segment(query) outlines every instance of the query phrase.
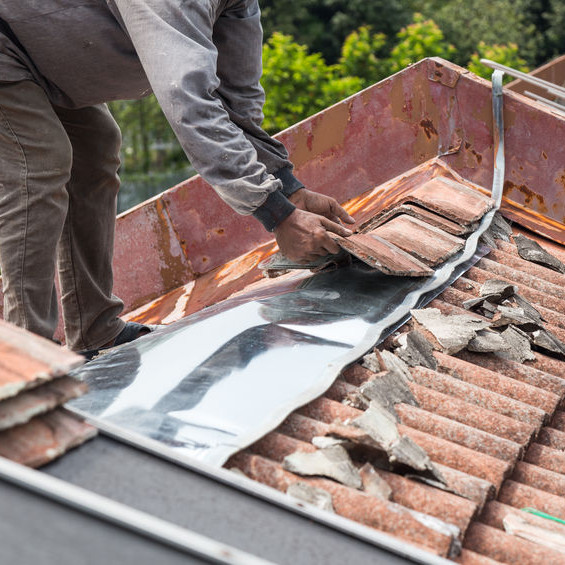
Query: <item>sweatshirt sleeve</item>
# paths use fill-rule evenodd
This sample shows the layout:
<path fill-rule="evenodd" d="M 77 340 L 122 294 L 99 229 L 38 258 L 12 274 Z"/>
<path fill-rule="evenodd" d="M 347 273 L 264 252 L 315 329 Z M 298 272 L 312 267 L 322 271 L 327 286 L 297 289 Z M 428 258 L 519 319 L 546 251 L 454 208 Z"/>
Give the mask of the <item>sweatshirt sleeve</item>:
<path fill-rule="evenodd" d="M 282 181 L 273 175 L 278 169 L 291 167 L 282 143 L 265 140 L 252 144 L 253 132 L 244 131 L 244 119 L 238 126 L 227 108 L 232 108 L 221 98 L 221 83 L 218 73 L 218 52 L 213 38 L 219 0 L 114 0 L 156 96 L 182 147 L 195 168 L 227 204 L 240 214 L 254 214 L 270 231 L 294 210 L 294 206 L 286 197 L 282 190 Z M 258 29 L 241 31 L 252 45 L 251 51 L 260 49 L 262 39 L 260 25 L 257 18 Z M 270 172 L 258 156 L 258 151 L 266 145 L 265 152 L 273 155 Z M 258 124 L 260 95 L 253 103 L 251 123 Z M 243 97 L 249 96 L 249 88 L 242 87 Z M 236 61 L 242 54 L 234 50 L 233 56 Z M 256 59 L 247 64 L 258 65 Z M 234 29 L 239 29 L 235 21 Z"/>

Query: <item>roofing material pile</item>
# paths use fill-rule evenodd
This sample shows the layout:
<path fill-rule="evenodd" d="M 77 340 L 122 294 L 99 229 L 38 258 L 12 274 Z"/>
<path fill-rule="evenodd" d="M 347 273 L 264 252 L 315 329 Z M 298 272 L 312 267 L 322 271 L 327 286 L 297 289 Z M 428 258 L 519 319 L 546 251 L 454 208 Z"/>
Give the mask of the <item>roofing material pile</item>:
<path fill-rule="evenodd" d="M 497 247 L 424 310 L 414 311 L 414 318 L 361 363 L 348 368 L 325 395 L 295 412 L 275 431 L 227 462 L 252 478 L 307 501 L 317 501 L 337 513 L 466 564 L 564 562 L 565 525 L 520 511 L 527 506 L 565 520 L 565 391 L 563 343 L 565 336 L 565 305 L 561 296 L 565 278 L 555 262 L 565 259 L 565 252 L 558 248 L 551 265 L 538 265 L 522 258 L 503 223 L 497 221 L 489 241 Z M 514 230 L 514 241 L 524 246 L 523 234 Z M 392 450 L 402 442 L 404 449 Z"/>
<path fill-rule="evenodd" d="M 0 455 L 23 464 L 36 467 L 54 459 L 73 447 L 79 445 L 96 434 L 96 429 L 80 421 L 60 407 L 67 401 L 86 392 L 86 386 L 66 374 L 84 362 L 83 358 L 48 341 L 0 320 Z"/>

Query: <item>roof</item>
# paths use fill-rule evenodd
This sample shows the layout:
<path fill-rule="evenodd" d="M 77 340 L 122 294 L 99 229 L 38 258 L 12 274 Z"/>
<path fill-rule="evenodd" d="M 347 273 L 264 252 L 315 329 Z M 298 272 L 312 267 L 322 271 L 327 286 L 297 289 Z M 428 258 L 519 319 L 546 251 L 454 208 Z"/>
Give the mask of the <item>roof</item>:
<path fill-rule="evenodd" d="M 410 438 L 427 453 L 448 483 L 445 491 L 393 470 L 371 469 L 391 489 L 390 498 L 366 494 L 335 479 L 311 478 L 289 470 L 288 457 L 297 452 L 315 452 L 314 437 L 348 433 L 341 426 L 363 415 L 352 399 L 362 396 L 363 385 L 386 375 L 387 367 L 381 359 L 376 374 L 358 363 L 345 371 L 324 396 L 293 413 L 279 428 L 231 459 L 225 466 L 243 471 L 247 476 L 284 492 L 294 485 L 308 485 L 328 494 L 336 513 L 394 535 L 446 557 L 457 554 L 452 533 L 425 522 L 411 511 L 436 518 L 459 529 L 455 537 L 465 547 L 458 560 L 464 563 L 480 562 L 479 554 L 501 562 L 538 562 L 542 557 L 557 563 L 561 555 L 540 545 L 505 534 L 502 520 L 508 513 L 527 505 L 565 520 L 565 491 L 557 487 L 561 457 L 558 425 L 565 388 L 565 363 L 547 352 L 533 351 L 531 360 L 522 363 L 491 352 L 472 352 L 464 347 L 447 355 L 448 348 L 435 342 L 435 369 L 416 365 L 410 369 L 410 397 L 395 405 L 401 435 Z M 471 316 L 487 321 L 485 317 L 462 308 L 480 296 L 482 286 L 491 280 L 503 281 L 534 306 L 546 321 L 545 328 L 561 339 L 565 338 L 565 306 L 561 289 L 565 281 L 565 274 L 522 258 L 514 242 L 503 229 L 490 242 L 494 249 L 428 305 L 446 316 Z M 214 301 L 252 286 L 256 289 L 272 284 L 272 279 L 262 279 L 258 266 L 273 249 L 270 243 L 232 261 L 202 279 L 203 290 L 199 292 L 199 280 L 182 287 L 131 313 L 132 318 L 144 322 L 171 321 L 201 307 L 203 297 Z M 380 209 L 385 217 L 403 217 L 388 214 L 382 199 L 402 205 L 431 180 L 455 174 L 443 163 L 433 160 L 344 204 L 360 224 L 377 225 L 378 221 L 367 222 Z M 549 249 L 557 259 L 565 260 L 565 248 L 551 244 L 515 225 L 511 233 L 514 239 L 523 235 Z M 398 330 L 400 335 L 417 330 L 426 332 L 427 325 L 412 321 Z M 390 338 L 378 351 L 397 351 L 397 345 Z M 411 251 L 430 263 L 423 253 L 414 238 Z M 389 241 L 397 241 L 398 232 L 388 231 Z M 536 523 L 536 517 L 525 516 L 528 523 Z"/>
<path fill-rule="evenodd" d="M 399 329 L 400 335 L 383 343 L 372 358 L 374 371 L 358 364 L 348 368 L 322 397 L 292 413 L 279 428 L 231 459 L 227 468 L 237 468 L 256 481 L 285 492 L 291 484 L 296 496 L 315 496 L 327 506 L 329 492 L 334 510 L 339 514 L 437 554 L 468 563 L 563 561 L 562 554 L 544 544 L 506 533 L 502 520 L 518 528 L 506 515 L 527 505 L 565 520 L 565 481 L 563 477 L 564 361 L 535 344 L 531 359 L 521 363 L 495 353 L 476 353 L 466 348 L 448 354 L 424 317 Z M 296 175 L 312 188 L 339 198 L 357 218 L 384 207 L 405 176 L 407 193 L 414 189 L 408 178 L 429 181 L 439 171 L 447 171 L 471 186 L 490 187 L 493 166 L 489 83 L 443 60 L 426 60 L 282 133 L 297 168 Z M 170 323 L 255 285 L 271 285 L 256 267 L 276 250 L 273 241 L 251 222 L 226 213 L 223 205 L 201 206 L 210 196 L 205 183 L 197 177 L 119 217 L 116 256 L 116 291 L 126 299 L 129 320 Z M 442 486 L 430 476 L 414 477 L 399 468 L 365 468 L 363 473 L 373 496 L 333 479 L 304 477 L 300 463 L 285 458 L 296 453 L 317 451 L 312 438 L 349 434 L 348 442 L 361 442 L 345 423 L 360 417 L 363 398 L 389 372 L 390 352 L 398 359 L 416 329 L 433 346 L 436 369 L 416 363 L 410 370 L 404 400 L 396 403 L 397 431 L 424 450 L 447 484 Z M 507 168 L 503 215 L 534 231 L 513 224 L 513 236 L 525 235 L 565 262 L 563 178 L 565 119 L 517 94 L 505 96 Z M 492 325 L 484 309 L 474 313 L 462 307 L 480 296 L 482 286 L 493 278 L 507 282 L 546 319 L 543 326 L 563 341 L 565 305 L 562 296 L 563 274 L 520 257 L 515 241 L 496 240 L 493 250 L 429 305 L 444 315 L 468 315 Z M 547 541 L 547 530 L 562 532 L 562 525 L 521 513 L 526 534 Z M 456 558 L 458 540 L 464 549 Z M 104 448 L 97 455 L 103 464 Z"/>

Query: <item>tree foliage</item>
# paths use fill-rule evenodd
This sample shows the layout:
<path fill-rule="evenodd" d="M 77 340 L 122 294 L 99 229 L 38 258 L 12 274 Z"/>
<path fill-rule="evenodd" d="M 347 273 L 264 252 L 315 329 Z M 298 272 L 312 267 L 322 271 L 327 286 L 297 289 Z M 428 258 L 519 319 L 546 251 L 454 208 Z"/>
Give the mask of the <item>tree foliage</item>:
<path fill-rule="evenodd" d="M 486 78 L 490 78 L 492 74 L 492 69 L 484 65 L 479 61 L 482 57 L 510 67 L 523 72 L 528 72 L 529 70 L 525 60 L 519 56 L 518 45 L 511 43 L 508 45 L 497 45 L 487 46 L 484 42 L 480 42 L 478 46 L 478 50 L 471 56 L 471 60 L 468 66 L 468 69 L 479 76 Z M 513 77 L 505 76 L 504 78 L 505 82 L 510 82 Z"/>
<path fill-rule="evenodd" d="M 530 4 L 532 0 L 450 0 L 446 2 L 422 2 L 422 9 L 425 16 L 432 17 L 444 34 L 447 41 L 455 46 L 456 50 L 451 58 L 458 64 L 465 66 L 481 41 L 489 45 L 507 45 L 511 43 L 518 45 L 522 57 L 531 63 L 534 59 L 539 40 L 539 35 L 533 23 L 527 20 L 525 8 Z"/>
<path fill-rule="evenodd" d="M 363 26 L 370 26 L 374 33 L 382 33 L 391 40 L 399 30 L 413 19 L 410 3 L 403 0 L 294 0 L 290 1 L 272 0 L 261 0 L 262 18 L 266 40 L 276 31 L 292 36 L 300 44 L 306 45 L 310 52 L 319 52 L 329 64 L 336 63 L 340 56 L 342 44 L 351 32 Z"/>
<path fill-rule="evenodd" d="M 300 120 L 357 91 L 362 87 L 361 78 L 341 75 L 339 65 L 328 65 L 319 53 L 309 54 L 306 46 L 294 42 L 291 36 L 275 32 L 263 48 L 263 73 L 262 84 L 266 93 L 266 101 L 264 109 L 265 119 L 263 126 L 268 132 L 276 132 Z"/>
<path fill-rule="evenodd" d="M 449 59 L 482 76 L 490 77 L 491 71 L 480 64 L 480 58 L 485 57 L 521 70 L 536 66 L 565 51 L 565 0 L 295 0 L 291 2 L 278 0 L 260 0 L 265 33 L 263 85 L 266 91 L 265 130 L 274 133 L 427 56 L 438 56 Z M 124 139 L 123 161 L 126 173 L 170 171 L 185 167 L 188 162 L 153 96 L 137 102 L 113 102 L 110 107 L 122 128 Z"/>
<path fill-rule="evenodd" d="M 446 42 L 443 34 L 440 28 L 430 19 L 426 20 L 422 14 L 416 13 L 412 24 L 401 30 L 397 35 L 399 41 L 396 46 L 392 49 L 390 56 L 390 68 L 392 72 L 396 72 L 404 68 L 410 64 L 426 57 L 436 56 L 450 59 L 455 52 L 454 46 Z"/>
<path fill-rule="evenodd" d="M 384 48 L 386 44 L 386 36 L 382 33 L 372 33 L 372 28 L 369 26 L 363 26 L 348 35 L 343 44 L 339 61 L 339 67 L 340 71 L 343 76 L 355 76 L 361 79 L 364 87 L 377 82 L 389 74 L 389 62 L 384 56 Z"/>

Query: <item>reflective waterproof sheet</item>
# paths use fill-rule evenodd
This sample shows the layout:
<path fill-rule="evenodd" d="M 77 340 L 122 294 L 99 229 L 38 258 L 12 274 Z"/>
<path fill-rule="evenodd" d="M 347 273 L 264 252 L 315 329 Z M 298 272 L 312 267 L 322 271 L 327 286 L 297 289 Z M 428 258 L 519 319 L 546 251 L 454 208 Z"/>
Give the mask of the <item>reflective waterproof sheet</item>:
<path fill-rule="evenodd" d="M 268 296 L 243 296 L 196 314 L 139 339 L 82 367 L 74 374 L 89 384 L 90 392 L 70 404 L 71 408 L 102 427 L 111 427 L 113 435 L 133 438 L 154 440 L 171 449 L 169 457 L 188 456 L 219 467 L 234 453 L 255 441 L 276 427 L 292 411 L 322 394 L 332 383 L 343 368 L 357 359 L 405 320 L 411 308 L 423 306 L 475 262 L 483 253 L 473 253 L 478 235 L 473 234 L 464 252 L 437 271 L 432 279 L 415 279 L 386 276 L 358 262 L 331 272 L 314 274 L 297 273 L 294 279 L 281 281 L 281 287 L 270 287 Z"/>

